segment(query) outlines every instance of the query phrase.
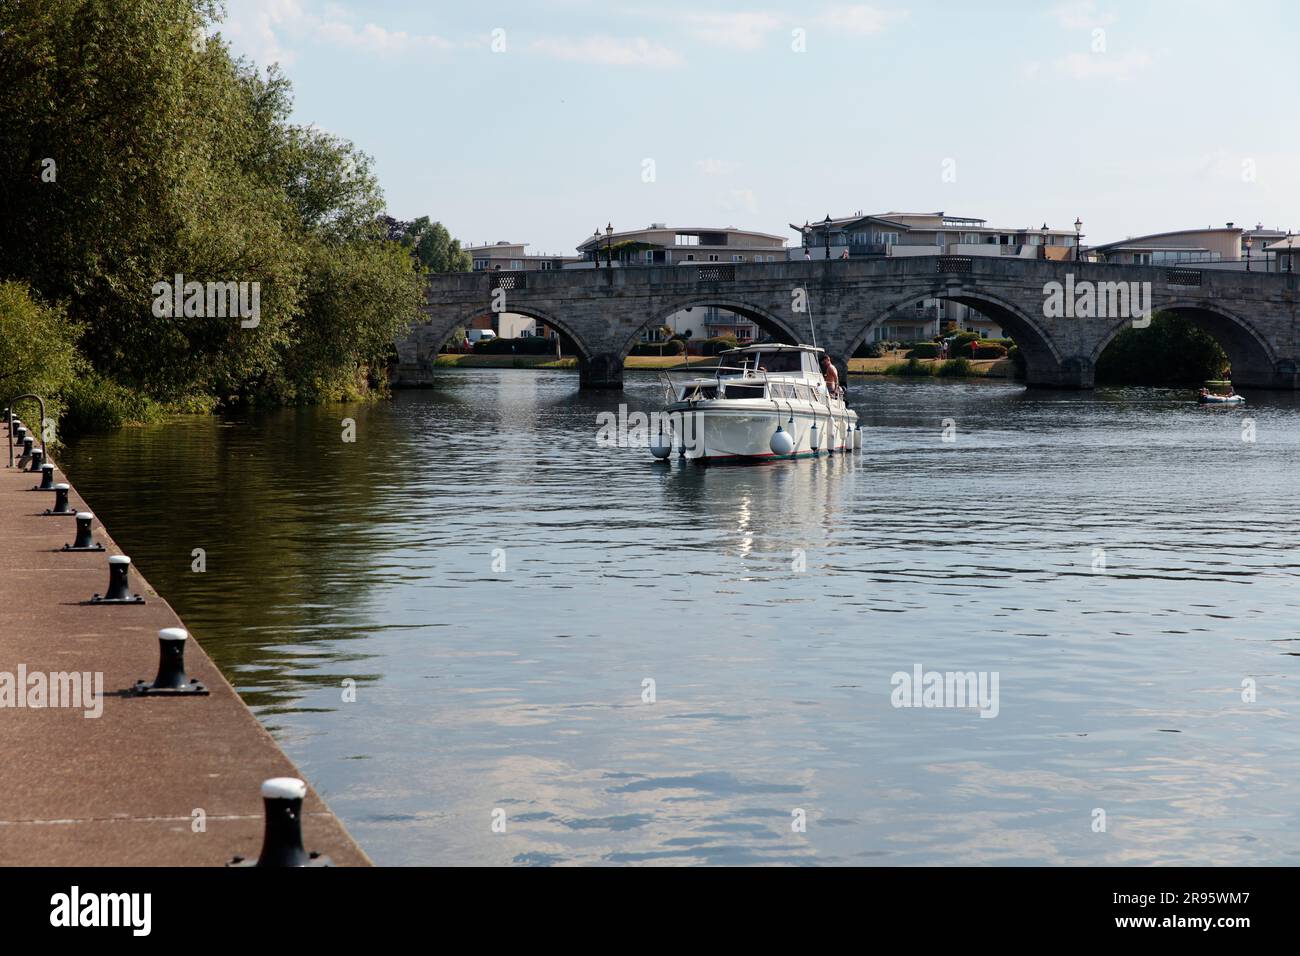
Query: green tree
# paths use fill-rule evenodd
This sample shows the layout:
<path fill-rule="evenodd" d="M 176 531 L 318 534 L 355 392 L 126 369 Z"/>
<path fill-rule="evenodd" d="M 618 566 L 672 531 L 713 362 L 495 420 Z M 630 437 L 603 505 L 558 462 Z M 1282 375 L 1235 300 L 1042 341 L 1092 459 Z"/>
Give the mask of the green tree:
<path fill-rule="evenodd" d="M 292 103 L 290 83 L 274 68 L 263 77 L 250 62 L 234 59 L 214 28 L 220 9 L 212 0 L 9 0 L 0 6 L 0 183 L 5 183 L 5 215 L 0 217 L 0 279 L 24 279 L 46 300 L 65 302 L 71 320 L 85 328 L 81 346 L 101 375 L 160 400 L 213 396 L 221 400 L 318 400 L 354 392 L 351 383 L 378 360 L 375 339 L 418 317 L 419 272 L 377 223 L 384 203 L 369 159 L 346 140 L 288 122 Z M 259 290 L 259 316 L 251 325 L 229 315 L 169 315 L 164 288 L 180 274 L 186 283 L 246 283 Z"/>
<path fill-rule="evenodd" d="M 434 273 L 470 271 L 472 267 L 472 259 L 469 253 L 461 248 L 459 240 L 452 239 L 448 231 L 440 222 L 430 221 L 429 217 L 423 216 L 409 222 L 392 221 L 392 227 L 397 229 L 400 240 L 408 247 L 427 272 Z"/>
<path fill-rule="evenodd" d="M 24 282 L 0 282 L 0 404 L 22 393 L 34 393 L 48 399 L 63 389 L 75 376 L 83 361 L 76 347 L 81 330 L 60 307 L 44 303 L 35 298 Z"/>
<path fill-rule="evenodd" d="M 1098 360 L 1096 372 L 1097 381 L 1113 384 L 1188 385 L 1221 377 L 1228 364 L 1227 356 L 1212 336 L 1200 329 L 1186 316 L 1156 312 L 1147 328 L 1125 328 L 1107 347 Z"/>

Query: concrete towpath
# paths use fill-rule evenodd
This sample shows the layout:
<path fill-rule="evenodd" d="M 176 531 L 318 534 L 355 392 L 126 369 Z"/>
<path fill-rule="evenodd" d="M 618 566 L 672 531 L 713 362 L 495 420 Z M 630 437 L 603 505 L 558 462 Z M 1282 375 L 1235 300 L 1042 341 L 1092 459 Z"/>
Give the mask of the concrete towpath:
<path fill-rule="evenodd" d="M 260 787 L 266 778 L 302 776 L 203 651 L 197 635 L 186 641 L 185 669 L 211 690 L 207 697 L 134 697 L 128 691 L 137 680 L 152 681 L 158 668 L 160 629 L 185 625 L 133 566 L 130 589 L 146 598 L 143 605 L 95 606 L 83 602 L 108 588 L 108 556 L 121 553 L 96 517 L 92 529 L 104 552 L 69 553 L 59 550 L 74 539 L 75 519 L 41 515 L 54 505 L 55 493 L 32 491 L 41 476 L 7 467 L 7 429 L 0 423 L 0 753 L 0 866 L 220 866 L 236 855 L 256 860 L 262 841 L 264 815 Z M 26 704 L 44 675 L 77 672 L 103 675 L 102 714 L 87 718 L 84 707 L 19 707 L 14 686 L 21 672 L 27 674 Z M 371 865 L 369 860 L 309 784 L 303 814 L 304 847 L 328 855 L 335 865 Z M 94 511 L 74 490 L 70 495 L 75 510 Z M 68 481 L 55 462 L 55 482 Z"/>

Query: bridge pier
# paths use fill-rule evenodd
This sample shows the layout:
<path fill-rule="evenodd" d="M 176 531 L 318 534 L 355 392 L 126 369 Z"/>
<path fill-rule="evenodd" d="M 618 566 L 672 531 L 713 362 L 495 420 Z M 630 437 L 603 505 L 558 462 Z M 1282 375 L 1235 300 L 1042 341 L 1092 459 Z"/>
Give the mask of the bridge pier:
<path fill-rule="evenodd" d="M 1070 357 L 1053 366 L 1044 367 L 1032 366 L 1026 369 L 1026 385 L 1033 387 L 1051 388 L 1067 390 L 1087 390 L 1095 387 L 1095 367 L 1089 359 L 1078 357 Z"/>
<path fill-rule="evenodd" d="M 585 389 L 622 389 L 624 368 L 622 356 L 614 353 L 598 353 L 588 357 L 579 357 L 579 387 Z"/>

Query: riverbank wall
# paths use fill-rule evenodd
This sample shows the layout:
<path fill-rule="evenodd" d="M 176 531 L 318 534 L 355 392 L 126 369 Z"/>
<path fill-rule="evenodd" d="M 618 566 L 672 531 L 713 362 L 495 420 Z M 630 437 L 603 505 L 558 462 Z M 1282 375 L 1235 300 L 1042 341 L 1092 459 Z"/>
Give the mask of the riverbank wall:
<path fill-rule="evenodd" d="M 185 627 L 178 615 L 134 567 L 129 574 L 130 591 L 145 598 L 143 604 L 89 604 L 92 596 L 109 590 L 109 556 L 123 553 L 96 517 L 91 532 L 104 551 L 66 552 L 61 548 L 75 539 L 75 518 L 43 514 L 55 506 L 55 492 L 32 490 L 42 476 L 7 465 L 8 428 L 0 424 L 0 591 L 6 599 L 0 622 L 0 732 L 5 760 L 0 779 L 0 866 L 222 866 L 236 856 L 256 860 L 262 844 L 265 817 L 260 785 L 272 777 L 303 777 L 205 653 L 195 634 L 185 641 L 184 669 L 209 690 L 207 696 L 136 696 L 131 691 L 137 681 L 152 682 L 159 669 L 159 630 Z M 305 849 L 327 855 L 334 865 L 370 865 L 370 861 L 309 783 L 301 815 Z M 75 511 L 94 511 L 72 488 L 69 501 Z M 55 462 L 54 482 L 68 481 Z"/>

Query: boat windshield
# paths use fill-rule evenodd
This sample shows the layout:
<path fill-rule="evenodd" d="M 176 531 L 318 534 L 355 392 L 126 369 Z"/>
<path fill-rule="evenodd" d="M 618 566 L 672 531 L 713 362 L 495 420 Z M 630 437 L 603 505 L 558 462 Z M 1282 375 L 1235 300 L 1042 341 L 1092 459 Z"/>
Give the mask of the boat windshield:
<path fill-rule="evenodd" d="M 760 368 L 769 373 L 802 372 L 801 353 L 797 351 L 773 351 L 754 353 L 745 357 L 744 361 L 751 368 Z"/>

